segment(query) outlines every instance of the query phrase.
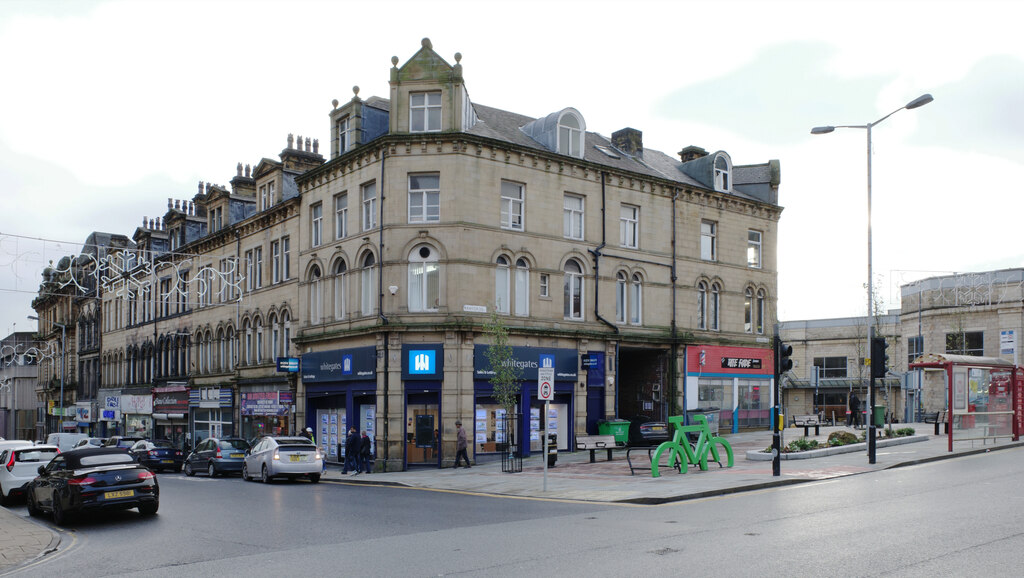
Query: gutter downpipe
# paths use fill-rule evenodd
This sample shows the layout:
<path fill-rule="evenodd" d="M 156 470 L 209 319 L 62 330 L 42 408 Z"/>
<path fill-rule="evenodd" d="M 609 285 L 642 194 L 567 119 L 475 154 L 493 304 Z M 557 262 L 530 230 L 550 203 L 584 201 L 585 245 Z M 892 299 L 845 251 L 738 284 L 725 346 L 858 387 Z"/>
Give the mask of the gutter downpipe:
<path fill-rule="evenodd" d="M 673 191 L 671 202 L 672 211 L 671 216 L 671 273 L 670 277 L 671 285 L 671 302 L 672 306 L 671 321 L 671 355 L 672 361 L 670 369 L 670 389 L 669 394 L 674 403 L 676 397 L 675 389 L 678 378 L 677 370 L 678 347 L 678 333 L 676 313 L 677 305 L 677 291 L 676 238 L 676 203 L 679 193 L 678 189 Z M 684 416 L 685 415 L 686 401 L 684 398 L 683 403 Z M 684 358 L 684 377 L 686 368 Z M 683 390 L 685 396 L 685 386 Z"/>
<path fill-rule="evenodd" d="M 601 197 L 602 201 L 601 210 L 602 217 L 601 222 L 601 242 L 596 249 L 587 249 L 594 257 L 595 294 L 594 303 L 594 314 L 597 319 L 612 329 L 615 334 L 619 334 L 619 328 L 601 316 L 599 312 L 599 262 L 601 255 L 601 251 L 606 245 L 606 179 L 607 173 L 602 170 L 601 177 Z"/>
<path fill-rule="evenodd" d="M 389 410 L 389 378 L 390 374 L 389 367 L 389 333 L 386 329 L 389 322 L 383 311 L 383 267 L 384 245 L 384 225 L 383 221 L 385 193 L 384 195 L 385 164 L 387 148 L 385 143 L 381 149 L 381 162 L 379 190 L 380 194 L 379 221 L 379 250 L 380 256 L 378 260 L 378 315 L 385 329 L 383 333 L 384 377 L 383 383 L 384 443 L 384 471 L 387 471 L 389 460 L 389 431 L 388 422 L 390 417 Z"/>

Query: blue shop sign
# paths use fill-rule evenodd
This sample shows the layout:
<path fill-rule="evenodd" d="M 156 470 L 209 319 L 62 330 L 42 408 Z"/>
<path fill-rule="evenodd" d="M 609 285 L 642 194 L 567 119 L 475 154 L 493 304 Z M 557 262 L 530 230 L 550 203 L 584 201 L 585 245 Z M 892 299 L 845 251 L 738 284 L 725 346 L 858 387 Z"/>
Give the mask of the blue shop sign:
<path fill-rule="evenodd" d="M 300 371 L 300 359 L 297 357 L 277 357 L 276 360 L 278 372 L 282 372 L 295 373 Z"/>
<path fill-rule="evenodd" d="M 578 376 L 578 367 L 579 359 L 577 349 L 558 349 L 517 346 L 512 348 L 512 356 L 511 363 L 520 370 L 520 379 L 527 381 L 534 381 L 538 378 L 537 369 L 542 366 L 553 366 L 555 370 L 555 381 L 575 381 Z M 474 379 L 490 379 L 494 374 L 486 355 L 486 351 L 489 346 L 476 344 L 474 348 Z"/>
<path fill-rule="evenodd" d="M 376 346 L 371 346 L 304 354 L 301 358 L 301 375 L 304 383 L 321 383 L 343 381 L 363 381 L 376 379 Z"/>
<path fill-rule="evenodd" d="M 402 366 L 403 380 L 440 380 L 443 375 L 443 344 L 404 344 L 402 348 Z"/>

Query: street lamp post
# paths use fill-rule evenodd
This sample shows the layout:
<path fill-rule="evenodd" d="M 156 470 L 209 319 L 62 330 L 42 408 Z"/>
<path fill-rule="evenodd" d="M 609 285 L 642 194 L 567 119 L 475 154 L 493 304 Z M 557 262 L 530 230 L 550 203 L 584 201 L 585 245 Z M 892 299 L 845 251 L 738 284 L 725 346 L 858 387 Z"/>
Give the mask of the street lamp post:
<path fill-rule="evenodd" d="M 64 424 L 64 384 L 65 362 L 65 351 L 66 329 L 66 325 L 58 322 L 51 322 L 52 325 L 58 325 L 61 329 L 61 341 L 60 364 L 60 374 L 59 378 L 60 384 L 60 399 L 59 403 L 60 411 L 60 423 L 59 432 L 63 432 Z M 29 315 L 27 319 L 39 321 L 38 317 Z"/>
<path fill-rule="evenodd" d="M 874 329 L 873 273 L 872 268 L 872 238 L 871 215 L 872 189 L 872 128 L 902 109 L 914 109 L 925 105 L 932 101 L 933 97 L 929 94 L 924 94 L 875 121 L 864 125 L 833 125 L 813 127 L 810 134 L 825 134 L 833 132 L 837 128 L 848 128 L 865 129 L 867 138 L 867 291 L 867 306 L 868 324 L 866 344 L 869 348 Z M 874 420 L 875 402 L 874 377 L 870 377 L 869 385 L 868 446 L 869 464 L 875 464 L 875 448 L 876 434 Z"/>

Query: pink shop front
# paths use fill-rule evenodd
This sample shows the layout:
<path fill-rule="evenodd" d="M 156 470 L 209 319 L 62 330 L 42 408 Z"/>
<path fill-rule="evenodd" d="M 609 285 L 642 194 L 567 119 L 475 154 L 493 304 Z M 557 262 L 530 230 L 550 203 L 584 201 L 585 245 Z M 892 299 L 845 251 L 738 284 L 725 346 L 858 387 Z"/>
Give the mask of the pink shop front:
<path fill-rule="evenodd" d="M 701 413 L 718 418 L 717 427 L 721 433 L 736 432 L 740 429 L 766 429 L 770 427 L 770 419 L 773 403 L 772 395 L 773 363 L 772 352 L 769 347 L 755 348 L 709 345 L 694 345 L 686 347 L 685 366 L 685 405 L 688 414 Z"/>

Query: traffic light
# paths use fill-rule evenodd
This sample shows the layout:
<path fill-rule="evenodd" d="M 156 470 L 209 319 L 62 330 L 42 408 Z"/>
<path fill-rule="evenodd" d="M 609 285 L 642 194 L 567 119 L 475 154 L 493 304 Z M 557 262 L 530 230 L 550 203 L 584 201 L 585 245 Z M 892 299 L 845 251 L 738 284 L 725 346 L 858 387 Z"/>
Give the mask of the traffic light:
<path fill-rule="evenodd" d="M 884 378 L 888 370 L 888 356 L 886 352 L 888 344 L 884 337 L 872 337 L 871 342 L 871 352 L 870 356 L 871 362 L 871 376 L 874 378 Z"/>
<path fill-rule="evenodd" d="M 774 339 L 775 374 L 780 375 L 792 369 L 793 363 L 791 358 L 793 351 L 792 346 L 782 342 L 777 335 Z"/>

